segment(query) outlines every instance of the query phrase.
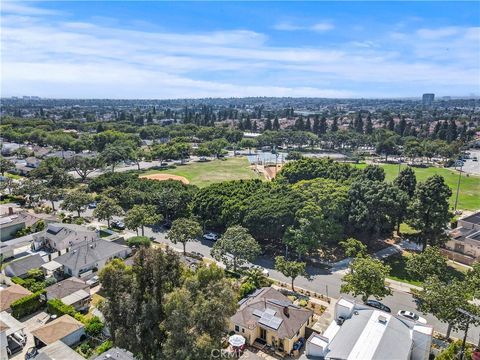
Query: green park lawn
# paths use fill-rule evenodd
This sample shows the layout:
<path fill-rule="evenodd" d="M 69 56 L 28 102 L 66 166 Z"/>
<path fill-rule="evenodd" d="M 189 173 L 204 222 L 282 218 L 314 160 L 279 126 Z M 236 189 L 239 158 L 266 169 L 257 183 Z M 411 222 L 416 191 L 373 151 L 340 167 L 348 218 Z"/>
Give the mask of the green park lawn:
<path fill-rule="evenodd" d="M 264 179 L 259 175 L 257 175 L 254 171 L 250 169 L 248 161 L 245 157 L 233 157 L 235 158 L 219 159 L 203 162 L 190 162 L 183 165 L 178 165 L 174 168 L 170 168 L 163 170 L 150 170 L 141 174 L 144 175 L 160 173 L 165 173 L 182 176 L 189 180 L 191 184 L 203 187 L 210 185 L 210 184 L 224 181 L 244 179 Z"/>
<path fill-rule="evenodd" d="M 402 255 L 395 255 L 388 258 L 383 262 L 391 267 L 390 273 L 388 277 L 394 280 L 406 283 L 417 286 L 422 286 L 422 283 L 419 279 L 413 278 L 407 273 L 406 266 L 408 257 L 411 256 L 410 253 L 405 253 Z M 447 273 L 451 278 L 455 278 L 462 279 L 464 275 L 465 270 L 457 267 L 449 263 L 447 269 Z"/>
<path fill-rule="evenodd" d="M 460 186 L 460 190 L 457 208 L 465 210 L 475 210 L 480 209 L 480 177 L 470 175 L 462 174 Z M 453 193 L 449 203 L 453 206 L 455 201 L 455 197 L 458 179 L 458 173 L 448 169 L 432 167 L 426 168 L 420 168 L 414 167 L 418 183 L 419 182 L 425 181 L 427 178 L 436 174 L 443 176 L 447 184 L 452 190 Z M 399 168 L 398 165 L 392 164 L 381 164 L 385 171 L 387 181 L 392 181 L 397 177 Z M 361 168 L 365 167 L 367 164 L 358 164 L 357 166 Z M 402 169 L 406 167 L 406 165 L 402 165 Z"/>

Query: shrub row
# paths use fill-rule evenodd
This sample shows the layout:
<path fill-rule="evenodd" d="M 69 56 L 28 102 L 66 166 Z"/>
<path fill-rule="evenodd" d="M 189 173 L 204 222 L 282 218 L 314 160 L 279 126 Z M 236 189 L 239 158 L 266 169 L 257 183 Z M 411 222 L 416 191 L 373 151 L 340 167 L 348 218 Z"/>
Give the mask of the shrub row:
<path fill-rule="evenodd" d="M 19 319 L 23 317 L 31 314 L 35 312 L 44 307 L 45 302 L 44 298 L 46 293 L 45 290 L 41 290 L 32 294 L 19 299 L 11 304 L 10 307 L 12 311 L 12 315 L 16 318 Z"/>

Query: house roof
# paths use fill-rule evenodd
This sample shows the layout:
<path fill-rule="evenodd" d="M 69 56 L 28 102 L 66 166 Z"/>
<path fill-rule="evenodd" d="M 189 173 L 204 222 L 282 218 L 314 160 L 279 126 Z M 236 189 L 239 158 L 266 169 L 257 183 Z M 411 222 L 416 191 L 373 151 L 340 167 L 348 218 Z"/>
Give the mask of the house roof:
<path fill-rule="evenodd" d="M 126 350 L 117 347 L 113 347 L 115 348 L 112 348 L 95 358 L 92 360 L 106 360 L 110 359 L 121 360 L 136 360 L 132 353 Z"/>
<path fill-rule="evenodd" d="M 395 359 L 402 360 L 406 360 L 410 359 L 410 351 L 413 345 L 413 341 L 411 335 L 413 325 L 407 321 L 403 321 L 392 315 L 378 310 L 366 309 L 356 309 L 351 318 L 347 319 L 338 329 L 328 346 L 328 358 L 335 358 L 342 359 L 353 358 L 377 360 L 383 360 L 387 354 L 395 354 Z"/>
<path fill-rule="evenodd" d="M 236 324 L 246 328 L 252 329 L 260 325 L 265 328 L 276 331 L 279 337 L 292 339 L 305 322 L 306 323 L 313 313 L 312 311 L 296 306 L 284 295 L 278 291 L 270 287 L 259 289 L 259 290 L 242 302 L 239 309 L 236 314 L 231 317 L 231 321 Z"/>
<path fill-rule="evenodd" d="M 10 226 L 18 224 L 24 223 L 26 227 L 32 226 L 33 225 L 41 219 L 38 217 L 25 211 L 20 211 L 22 212 L 17 212 L 11 215 L 4 216 L 0 217 L 0 229 L 9 227 Z"/>
<path fill-rule="evenodd" d="M 67 305 L 72 305 L 84 299 L 86 299 L 90 297 L 90 292 L 82 289 L 77 291 L 72 294 L 67 296 L 62 299 L 62 302 L 66 304 Z"/>
<path fill-rule="evenodd" d="M 31 331 L 31 334 L 36 338 L 45 344 L 48 345 L 55 342 L 55 341 L 60 340 L 85 326 L 80 322 L 69 315 L 64 315 L 55 320 L 35 330 Z"/>
<path fill-rule="evenodd" d="M 35 358 L 35 360 L 57 360 L 61 359 L 76 360 L 85 360 L 83 357 L 60 340 L 58 340 L 44 347 L 39 350 L 39 354 Z"/>
<path fill-rule="evenodd" d="M 70 295 L 71 295 L 80 290 L 89 290 L 90 286 L 86 284 L 86 282 L 80 279 L 75 277 L 71 277 L 45 288 L 48 300 L 54 298 L 58 299 L 62 299 Z"/>
<path fill-rule="evenodd" d="M 21 322 L 16 319 L 6 311 L 2 311 L 1 313 L 0 311 L 0 332 L 2 331 L 6 331 L 6 335 L 8 336 L 16 332 L 23 330 L 26 327 Z"/>
<path fill-rule="evenodd" d="M 74 224 L 67 224 L 55 222 L 48 224 L 46 229 L 38 234 L 35 238 L 45 239 L 52 242 L 56 244 L 57 249 L 61 249 L 73 246 L 86 241 L 92 241 L 99 238 L 98 234 L 94 231 L 90 230 L 83 226 Z"/>
<path fill-rule="evenodd" d="M 88 243 L 79 245 L 70 249 L 70 251 L 56 258 L 55 261 L 71 269 L 80 269 L 84 266 L 90 264 L 95 263 L 101 260 L 108 259 L 129 248 L 125 246 L 101 239 Z"/>
<path fill-rule="evenodd" d="M 10 286 L 1 290 L 0 291 L 0 311 L 3 311 L 9 309 L 11 304 L 17 300 L 33 293 L 18 284 L 14 284 Z"/>
<path fill-rule="evenodd" d="M 7 264 L 8 269 L 16 276 L 20 276 L 26 274 L 29 270 L 41 267 L 45 262 L 42 257 L 38 253 L 33 255 L 29 256 L 18 259 Z"/>
<path fill-rule="evenodd" d="M 461 219 L 460 220 L 471 223 L 478 225 L 480 225 L 480 211 Z"/>

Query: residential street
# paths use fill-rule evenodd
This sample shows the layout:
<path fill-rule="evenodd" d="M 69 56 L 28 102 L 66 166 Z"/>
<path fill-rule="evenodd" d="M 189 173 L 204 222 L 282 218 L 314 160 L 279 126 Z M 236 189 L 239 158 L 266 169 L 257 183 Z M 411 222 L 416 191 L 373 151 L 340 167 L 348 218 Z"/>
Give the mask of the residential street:
<path fill-rule="evenodd" d="M 341 279 L 343 275 L 340 273 L 330 273 L 320 268 L 307 267 L 308 273 L 312 275 L 311 281 L 303 277 L 295 279 L 295 286 L 326 295 L 335 298 L 342 296 L 348 298 L 353 298 L 350 295 L 340 294 Z M 393 313 L 403 310 L 408 310 L 418 312 L 413 298 L 411 294 L 394 290 L 392 295 L 385 298 L 381 301 L 391 308 Z M 273 260 L 265 257 L 259 257 L 254 263 L 268 269 L 271 278 L 288 283 L 289 279 L 285 278 L 282 274 L 274 270 L 274 264 Z M 211 258 L 210 253 L 210 249 L 213 243 L 208 241 L 203 240 L 198 242 L 193 242 L 187 243 L 187 251 L 195 251 L 200 253 L 207 257 Z M 161 232 L 155 232 L 149 228 L 145 228 L 145 236 L 154 236 L 156 242 L 168 244 L 168 245 L 177 249 L 182 249 L 181 244 L 174 245 L 165 238 L 165 233 Z M 432 315 L 428 314 L 426 315 L 420 315 L 427 319 L 428 323 L 434 326 L 435 331 L 445 334 L 447 328 L 446 324 L 441 322 Z M 480 327 L 470 327 L 468 335 L 469 342 L 478 343 L 480 338 Z M 463 337 L 463 333 L 452 332 L 452 337 Z"/>
<path fill-rule="evenodd" d="M 295 286 L 311 291 L 323 294 L 335 298 L 342 296 L 348 298 L 352 298 L 352 296 L 340 293 L 341 280 L 343 276 L 340 266 L 337 272 L 332 273 L 323 269 L 309 266 L 307 269 L 312 278 L 310 280 L 303 277 L 300 277 L 295 280 Z M 383 303 L 391 308 L 393 313 L 397 313 L 400 310 L 409 310 L 414 312 L 418 312 L 412 295 L 406 292 L 393 290 L 392 295 L 387 297 L 382 300 Z M 271 278 L 288 283 L 291 281 L 274 269 L 274 262 L 272 258 L 262 257 L 258 257 L 254 263 L 268 269 Z M 187 243 L 187 251 L 193 251 L 198 252 L 206 257 L 211 258 L 210 251 L 213 242 L 204 240 L 200 241 Z M 181 251 L 182 245 L 180 244 L 175 245 L 166 239 L 166 232 L 153 230 L 153 229 L 145 226 L 145 236 L 154 237 L 156 242 L 166 244 Z M 427 319 L 428 323 L 434 326 L 435 331 L 446 334 L 447 324 L 441 322 L 430 314 L 425 315 L 419 314 L 423 317 Z M 480 327 L 474 327 L 470 326 L 468 337 L 470 342 L 477 343 L 480 341 Z M 92 216 L 93 210 L 88 208 L 82 215 L 85 216 Z M 463 333 L 452 332 L 452 337 L 463 337 Z M 122 217 L 114 217 L 120 219 Z"/>

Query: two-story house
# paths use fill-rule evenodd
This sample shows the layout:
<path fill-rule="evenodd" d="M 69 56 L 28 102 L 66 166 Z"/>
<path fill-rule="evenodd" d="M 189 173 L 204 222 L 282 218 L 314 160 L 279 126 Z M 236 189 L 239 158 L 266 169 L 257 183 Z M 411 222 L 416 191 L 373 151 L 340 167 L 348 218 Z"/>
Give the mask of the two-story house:
<path fill-rule="evenodd" d="M 457 228 L 450 231 L 450 240 L 445 245 L 444 253 L 450 258 L 456 261 L 470 265 L 474 262 L 480 260 L 480 211 L 458 220 Z"/>

